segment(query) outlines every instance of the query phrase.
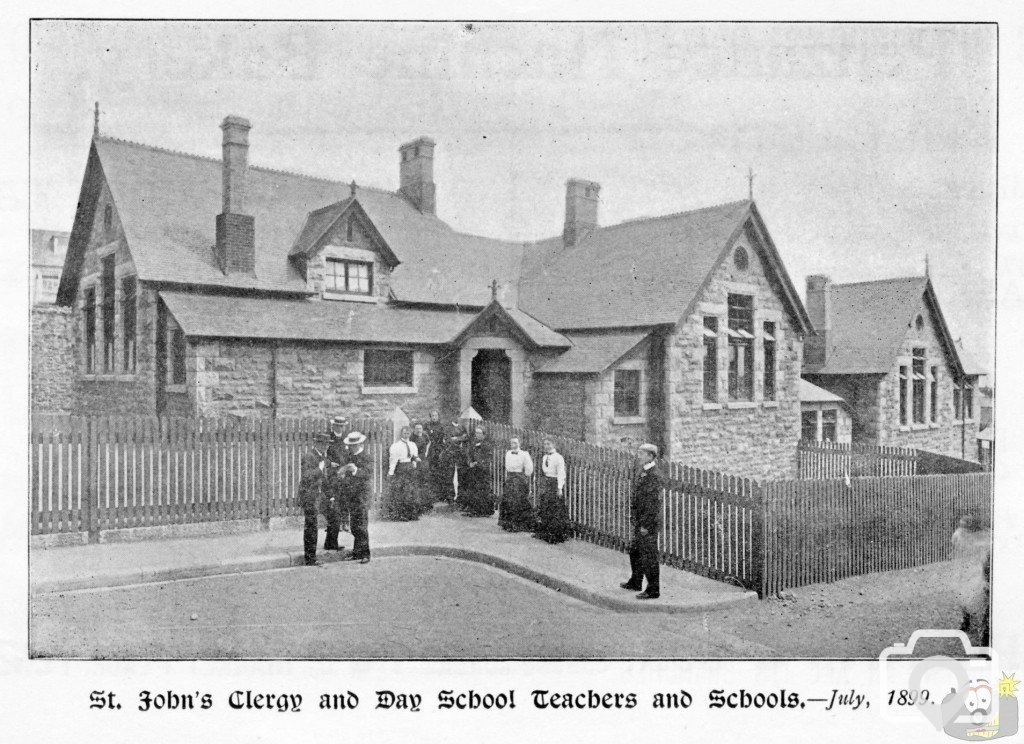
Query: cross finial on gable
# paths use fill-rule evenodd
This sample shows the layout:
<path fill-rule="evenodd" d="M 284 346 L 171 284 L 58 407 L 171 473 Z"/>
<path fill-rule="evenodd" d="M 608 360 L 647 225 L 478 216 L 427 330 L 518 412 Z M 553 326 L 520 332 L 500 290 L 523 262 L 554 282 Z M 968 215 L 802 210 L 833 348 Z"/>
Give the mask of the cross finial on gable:
<path fill-rule="evenodd" d="M 100 121 L 100 109 L 98 101 L 94 103 L 94 126 L 93 137 L 99 137 L 100 133 L 99 123 Z"/>
<path fill-rule="evenodd" d="M 355 180 L 353 179 L 351 183 L 350 184 L 350 194 L 351 198 L 356 196 L 357 185 Z"/>
<path fill-rule="evenodd" d="M 748 167 L 748 196 L 750 201 L 753 201 L 753 183 L 755 175 L 751 167 Z"/>
<path fill-rule="evenodd" d="M 925 254 L 925 274 L 926 278 L 930 277 L 929 257 L 927 251 Z"/>
<path fill-rule="evenodd" d="M 496 301 L 498 297 L 498 283 L 495 278 L 490 285 L 492 301 Z"/>

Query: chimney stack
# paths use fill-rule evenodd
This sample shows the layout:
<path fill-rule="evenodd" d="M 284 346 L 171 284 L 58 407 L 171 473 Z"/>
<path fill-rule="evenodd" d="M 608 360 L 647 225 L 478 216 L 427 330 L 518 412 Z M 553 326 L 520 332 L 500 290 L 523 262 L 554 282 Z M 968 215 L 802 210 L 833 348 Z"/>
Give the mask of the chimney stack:
<path fill-rule="evenodd" d="M 565 220 L 563 234 L 563 243 L 566 248 L 571 248 L 576 246 L 591 232 L 598 226 L 598 210 L 600 185 L 595 182 L 579 179 L 569 179 L 566 184 L 566 199 Z"/>
<path fill-rule="evenodd" d="M 811 275 L 806 278 L 806 307 L 814 332 L 806 338 L 804 346 L 805 365 L 812 371 L 826 365 L 831 333 L 831 306 L 830 291 L 831 281 L 829 277 L 824 275 Z"/>
<path fill-rule="evenodd" d="M 436 214 L 435 184 L 433 178 L 433 158 L 435 142 L 428 137 L 422 137 L 399 146 L 400 158 L 400 193 L 414 205 L 420 212 L 432 215 Z"/>
<path fill-rule="evenodd" d="M 223 132 L 222 147 L 222 213 L 216 216 L 216 240 L 215 251 L 221 270 L 225 273 L 246 273 L 251 275 L 255 273 L 255 248 L 254 217 L 245 213 L 245 202 L 247 194 L 248 160 L 248 134 L 251 126 L 248 120 L 237 116 L 227 116 L 220 126 Z"/>

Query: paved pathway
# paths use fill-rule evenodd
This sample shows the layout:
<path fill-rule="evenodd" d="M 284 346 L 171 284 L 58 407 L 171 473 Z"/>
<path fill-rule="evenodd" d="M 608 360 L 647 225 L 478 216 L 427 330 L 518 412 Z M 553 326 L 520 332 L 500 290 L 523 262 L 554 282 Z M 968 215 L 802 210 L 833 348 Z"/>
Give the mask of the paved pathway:
<path fill-rule="evenodd" d="M 498 527 L 494 518 L 465 518 L 440 506 L 432 513 L 415 522 L 370 522 L 370 540 L 375 562 L 396 556 L 434 555 L 480 562 L 533 581 L 589 603 L 614 610 L 637 612 L 693 612 L 719 608 L 757 599 L 751 592 L 674 568 L 662 567 L 661 599 L 654 601 L 638 601 L 632 593 L 618 587 L 628 576 L 628 558 L 622 553 L 573 539 L 553 546 L 522 533 L 507 533 Z M 302 565 L 301 529 L 284 529 L 244 534 L 36 549 L 30 555 L 31 586 L 34 593 L 115 586 Z M 351 548 L 351 536 L 342 532 L 342 544 Z M 330 552 L 321 558 L 330 562 L 342 556 Z"/>

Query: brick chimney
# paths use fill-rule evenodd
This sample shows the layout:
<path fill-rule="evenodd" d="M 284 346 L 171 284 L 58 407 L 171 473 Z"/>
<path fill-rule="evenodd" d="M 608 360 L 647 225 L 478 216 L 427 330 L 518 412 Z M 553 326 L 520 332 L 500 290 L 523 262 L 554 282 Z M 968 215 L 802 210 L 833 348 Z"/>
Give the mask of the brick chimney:
<path fill-rule="evenodd" d="M 563 243 L 566 248 L 571 248 L 576 246 L 591 232 L 598 226 L 598 210 L 600 185 L 595 182 L 578 179 L 569 179 L 566 184 L 566 199 L 565 220 L 563 234 Z"/>
<path fill-rule="evenodd" d="M 216 216 L 216 236 L 215 253 L 221 269 L 225 274 L 238 273 L 255 274 L 255 248 L 254 217 L 245 213 L 245 202 L 247 195 L 248 157 L 248 133 L 251 127 L 249 120 L 236 116 L 227 116 L 220 125 L 223 132 L 222 149 L 222 213 Z"/>
<path fill-rule="evenodd" d="M 831 335 L 831 308 L 830 291 L 831 281 L 829 277 L 824 275 L 809 275 L 806 280 L 806 307 L 814 332 L 806 337 L 804 345 L 804 363 L 811 371 L 826 365 Z"/>
<path fill-rule="evenodd" d="M 422 137 L 399 146 L 400 160 L 400 193 L 414 205 L 421 213 L 436 214 L 435 184 L 433 178 L 433 158 L 435 142 L 428 137 Z"/>

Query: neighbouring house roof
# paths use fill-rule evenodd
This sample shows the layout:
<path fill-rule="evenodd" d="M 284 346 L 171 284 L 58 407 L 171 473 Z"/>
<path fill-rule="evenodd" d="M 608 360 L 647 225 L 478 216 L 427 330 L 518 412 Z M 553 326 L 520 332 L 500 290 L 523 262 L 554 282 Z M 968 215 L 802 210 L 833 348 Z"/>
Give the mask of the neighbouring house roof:
<path fill-rule="evenodd" d="M 561 237 L 527 247 L 520 289 L 519 306 L 541 321 L 560 330 L 632 327 L 676 323 L 689 312 L 727 249 L 742 230 L 749 226 L 758 238 L 766 262 L 778 279 L 784 299 L 800 331 L 810 331 L 810 321 L 752 201 L 744 200 L 661 217 L 635 220 L 596 229 L 574 248 L 563 248 Z"/>
<path fill-rule="evenodd" d="M 800 379 L 798 388 L 799 400 L 802 402 L 825 403 L 834 402 L 841 403 L 845 405 L 846 401 L 842 397 L 823 389 L 804 379 Z"/>
<path fill-rule="evenodd" d="M 597 333 L 584 333 L 566 334 L 573 346 L 555 359 L 536 370 L 534 374 L 594 374 L 603 372 L 628 353 L 649 336 L 653 329 L 648 329 Z"/>
<path fill-rule="evenodd" d="M 965 349 L 961 339 L 956 340 L 956 351 L 960 358 L 965 374 L 971 376 L 979 376 L 987 374 L 987 370 Z"/>
<path fill-rule="evenodd" d="M 932 311 L 937 333 L 954 367 L 963 371 L 963 361 L 952 339 L 930 280 L 925 276 L 829 285 L 829 312 L 830 324 L 825 364 L 818 368 L 808 367 L 805 371 L 817 374 L 884 374 L 890 371 L 915 317 L 923 303 Z"/>
<path fill-rule="evenodd" d="M 58 231 L 32 229 L 30 233 L 31 249 L 31 265 L 36 266 L 48 266 L 59 267 L 63 266 L 70 233 Z M 56 244 L 52 241 L 56 237 Z"/>
<path fill-rule="evenodd" d="M 160 297 L 188 337 L 300 340 L 336 342 L 387 343 L 440 345 L 449 344 L 477 313 L 436 310 L 403 309 L 384 305 L 320 300 L 258 298 L 162 291 Z"/>
<path fill-rule="evenodd" d="M 176 152 L 118 139 L 99 137 L 94 138 L 75 224 L 93 219 L 88 208 L 104 178 L 109 185 L 140 280 L 302 294 L 310 293 L 301 275 L 288 257 L 293 248 L 316 231 L 318 224 L 308 225 L 310 214 L 322 210 L 321 219 L 327 222 L 352 195 L 350 184 L 253 166 L 248 169 L 245 210 L 255 218 L 256 277 L 240 273 L 223 274 L 214 259 L 215 216 L 222 211 L 222 165 L 219 159 Z M 518 276 L 522 245 L 458 233 L 436 216 L 419 212 L 401 194 L 357 185 L 355 198 L 400 263 L 392 275 L 391 290 L 397 301 L 483 307 L 490 301 L 489 283 L 495 278 L 504 286 L 504 300 L 514 302 L 514 286 Z M 72 236 L 68 266 L 76 268 L 61 285 L 60 296 L 69 302 L 77 286 L 77 274 L 92 227 L 83 224 Z"/>

